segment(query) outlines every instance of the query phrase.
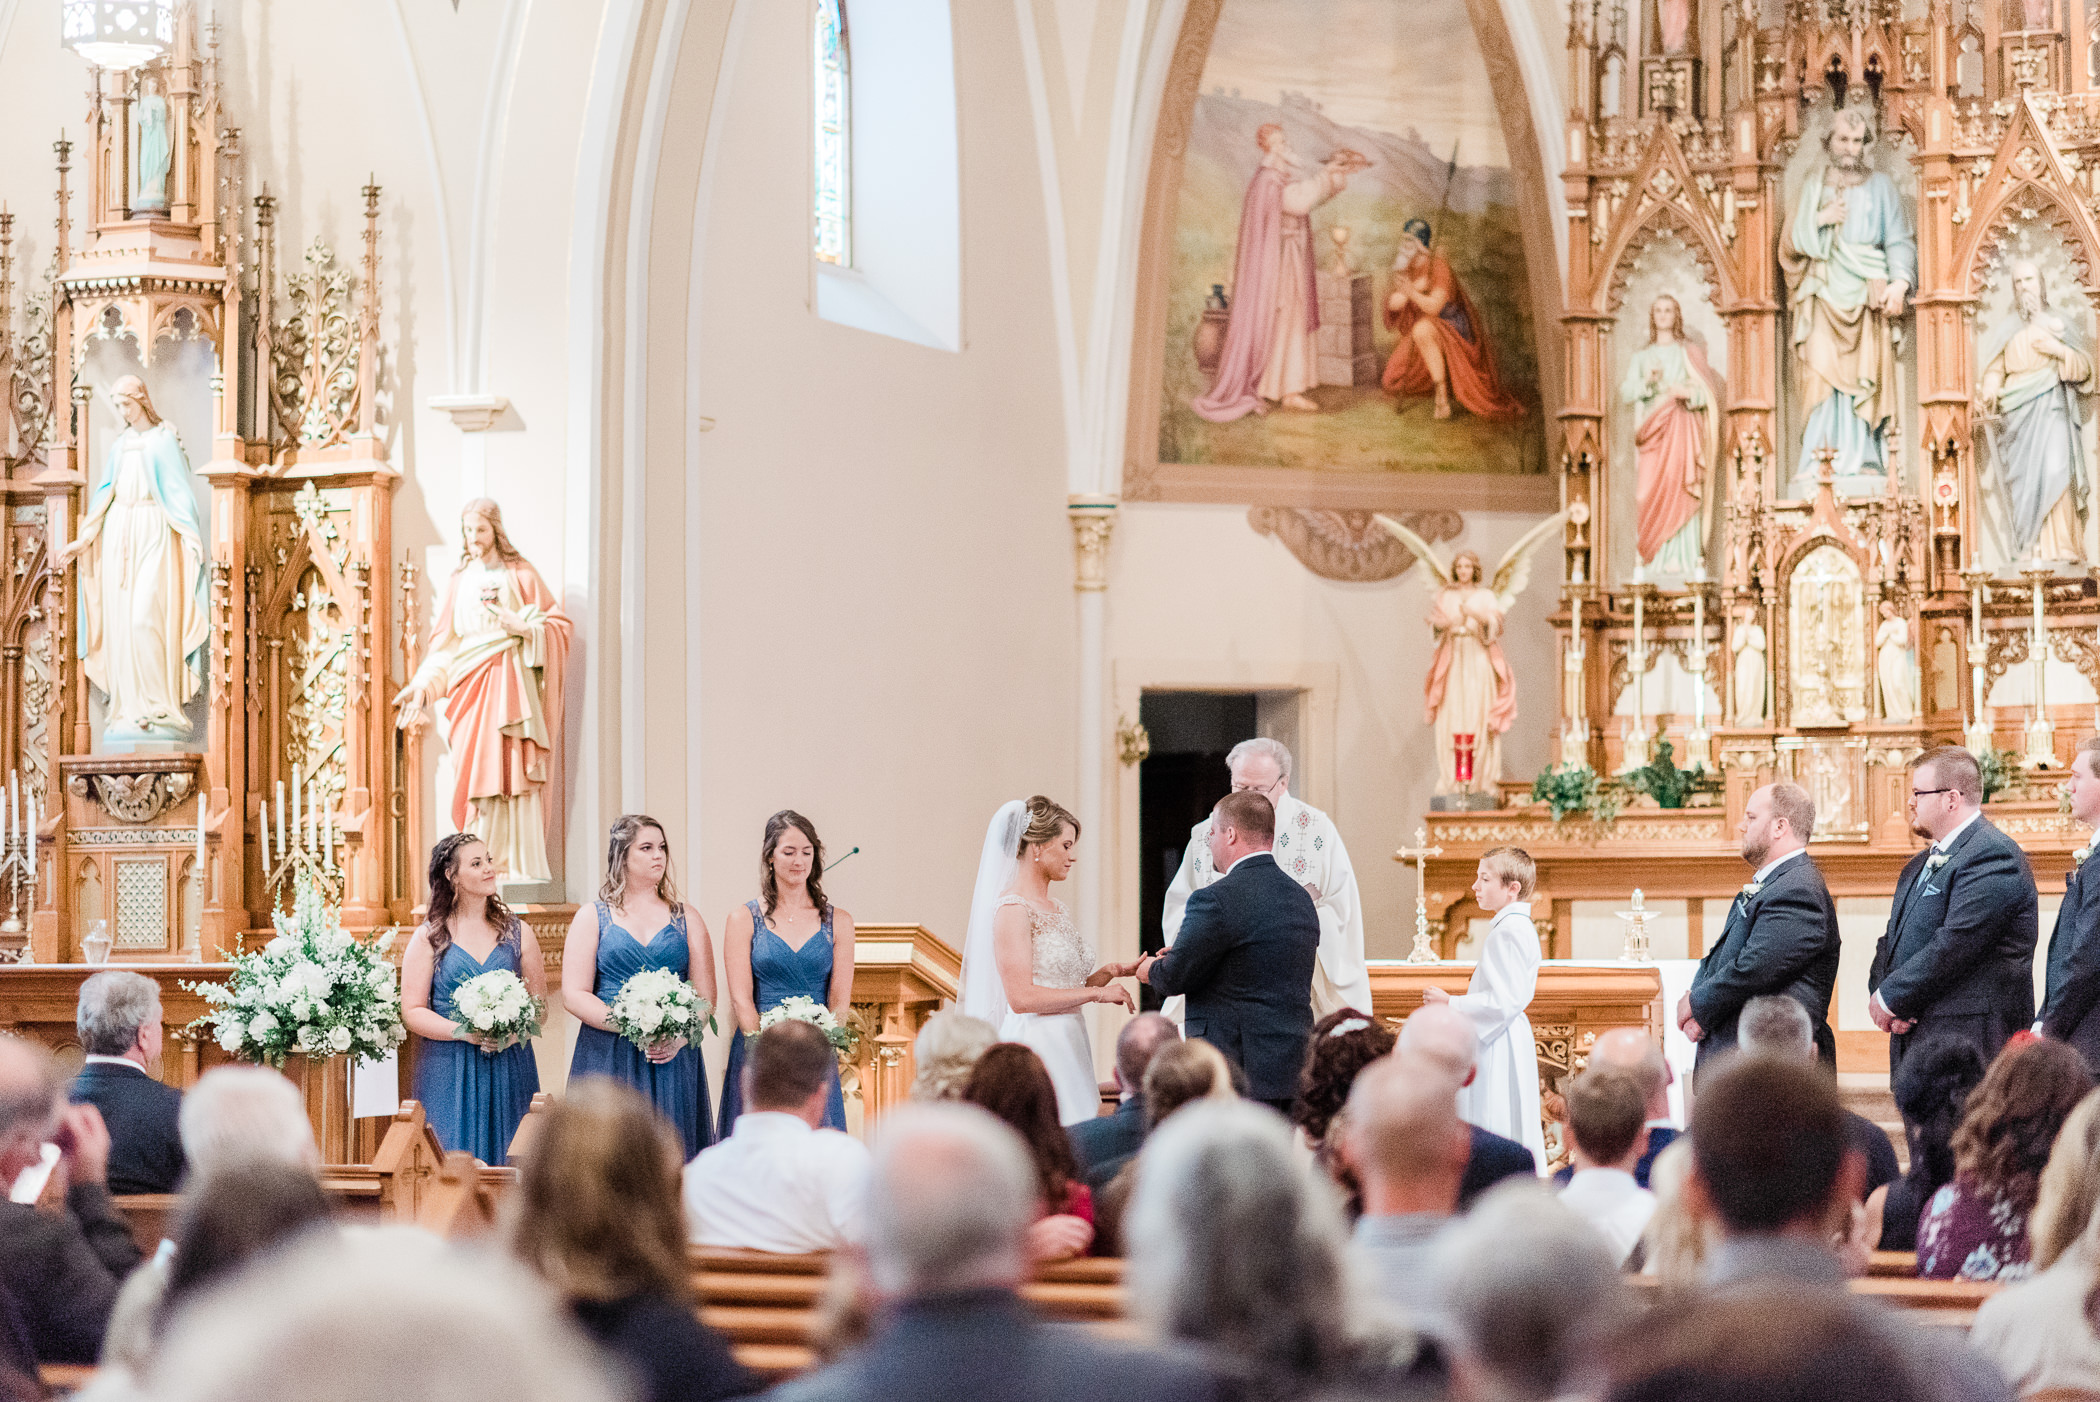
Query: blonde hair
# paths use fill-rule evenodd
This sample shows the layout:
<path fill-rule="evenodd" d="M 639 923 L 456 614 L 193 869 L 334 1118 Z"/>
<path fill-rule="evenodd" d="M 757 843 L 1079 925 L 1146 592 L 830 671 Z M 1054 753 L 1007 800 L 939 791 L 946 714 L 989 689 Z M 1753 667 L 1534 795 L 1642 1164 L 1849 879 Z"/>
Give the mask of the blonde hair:
<path fill-rule="evenodd" d="M 1070 826 L 1075 840 L 1080 836 L 1081 826 L 1075 816 L 1061 805 L 1043 795 L 1034 795 L 1026 802 L 1025 821 L 1014 856 L 1018 857 L 1024 854 L 1030 846 L 1042 845 L 1056 840 L 1065 826 Z"/>
<path fill-rule="evenodd" d="M 2086 1095 L 2067 1118 L 2057 1136 L 2039 1182 L 2036 1205 L 2030 1220 L 2031 1252 L 2035 1271 L 2045 1270 L 2056 1261 L 2087 1228 L 2100 1201 L 2100 1090 Z"/>
<path fill-rule="evenodd" d="M 1480 859 L 1479 868 L 1503 883 L 1517 883 L 1519 900 L 1529 900 L 1534 893 L 1536 880 L 1536 865 L 1534 859 L 1523 849 L 1511 845 L 1489 849 Z"/>
<path fill-rule="evenodd" d="M 1650 1186 L 1656 1197 L 1656 1208 L 1642 1237 L 1645 1245 L 1645 1272 L 1656 1276 L 1665 1292 L 1696 1290 L 1703 1282 L 1705 1262 L 1716 1241 L 1709 1224 L 1692 1212 L 1686 1189 L 1693 1167 L 1692 1147 L 1688 1136 L 1680 1136 L 1659 1154 L 1650 1169 Z"/>
<path fill-rule="evenodd" d="M 978 1058 L 999 1039 L 996 1029 L 987 1022 L 950 1008 L 931 1015 L 918 1032 L 913 1048 L 915 1075 L 909 1090 L 909 1099 L 924 1102 L 959 1100 Z"/>

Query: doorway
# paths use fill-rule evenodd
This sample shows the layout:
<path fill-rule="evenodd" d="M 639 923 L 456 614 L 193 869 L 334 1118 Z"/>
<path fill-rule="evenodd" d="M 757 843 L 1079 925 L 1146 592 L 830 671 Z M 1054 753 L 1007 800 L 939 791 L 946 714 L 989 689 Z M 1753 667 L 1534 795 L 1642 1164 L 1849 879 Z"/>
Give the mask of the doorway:
<path fill-rule="evenodd" d="M 1225 759 L 1234 745 L 1255 735 L 1277 739 L 1297 753 L 1302 692 L 1295 690 L 1232 691 L 1147 689 L 1139 697 L 1139 718 L 1150 739 L 1150 753 L 1139 765 L 1139 950 L 1150 954 L 1164 945 L 1161 923 L 1166 893 L 1183 859 L 1191 830 L 1231 788 Z M 1149 988 L 1141 989 L 1144 1008 L 1156 1008 L 1160 1000 Z M 1300 792 L 1298 767 L 1295 763 L 1290 791 Z"/>

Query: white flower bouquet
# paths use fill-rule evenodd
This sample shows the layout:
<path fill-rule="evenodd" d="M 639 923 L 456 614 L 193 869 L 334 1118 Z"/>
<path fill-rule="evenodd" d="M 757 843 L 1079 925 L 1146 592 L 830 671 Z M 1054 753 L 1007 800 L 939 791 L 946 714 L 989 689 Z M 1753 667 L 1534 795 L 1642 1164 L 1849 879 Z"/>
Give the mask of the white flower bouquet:
<path fill-rule="evenodd" d="M 687 980 L 668 970 L 647 968 L 627 979 L 608 1010 L 612 1030 L 644 1050 L 678 1036 L 690 1043 L 696 1042 L 703 1032 L 715 1029 L 714 1007 Z"/>
<path fill-rule="evenodd" d="M 471 977 L 458 985 L 452 996 L 454 1019 L 477 1039 L 500 1046 L 529 1040 L 541 1035 L 544 1001 L 533 997 L 522 979 L 510 970 L 497 969 Z"/>
<path fill-rule="evenodd" d="M 310 882 L 301 881 L 291 916 L 273 915 L 277 935 L 261 951 L 232 958 L 234 972 L 225 984 L 183 983 L 183 987 L 204 997 L 212 1008 L 183 1030 L 194 1035 L 208 1032 L 229 1055 L 281 1069 L 289 1055 L 348 1055 L 359 1061 L 376 1061 L 390 1054 L 405 1038 L 396 973 L 385 956 L 393 934 L 363 945 L 340 927 L 336 912 L 324 909 L 319 893 Z"/>
<path fill-rule="evenodd" d="M 828 1007 L 808 997 L 799 995 L 784 999 L 760 1015 L 758 1029 L 760 1033 L 782 1021 L 793 1020 L 809 1023 L 821 1031 L 842 1063 L 850 1062 L 859 1040 L 857 1029 L 840 1022 Z"/>

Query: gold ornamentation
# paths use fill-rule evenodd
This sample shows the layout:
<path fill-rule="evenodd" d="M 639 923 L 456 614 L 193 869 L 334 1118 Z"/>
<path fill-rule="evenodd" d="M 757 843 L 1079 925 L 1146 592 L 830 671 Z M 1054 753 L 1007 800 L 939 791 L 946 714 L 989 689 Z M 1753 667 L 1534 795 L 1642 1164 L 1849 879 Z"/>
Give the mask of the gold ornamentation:
<path fill-rule="evenodd" d="M 285 279 L 290 315 L 275 328 L 271 346 L 274 374 L 271 394 L 274 411 L 283 430 L 304 446 L 323 447 L 342 442 L 358 426 L 360 338 L 351 306 L 351 274 L 336 264 L 332 251 L 318 238 L 305 254 L 306 270 Z"/>
<path fill-rule="evenodd" d="M 1378 525 L 1371 511 L 1254 507 L 1248 511 L 1248 524 L 1259 534 L 1275 536 L 1306 567 L 1320 577 L 1347 582 L 1375 582 L 1398 577 L 1415 563 L 1415 553 Z M 1463 530 L 1463 518 L 1453 510 L 1391 513 L 1432 544 L 1454 539 Z"/>
<path fill-rule="evenodd" d="M 1141 722 L 1134 722 L 1125 717 L 1119 717 L 1119 724 L 1115 737 L 1120 761 L 1124 767 L 1131 767 L 1140 763 L 1149 756 L 1151 748 L 1149 734 Z"/>
<path fill-rule="evenodd" d="M 1075 587 L 1082 592 L 1098 592 L 1107 588 L 1106 565 L 1108 548 L 1114 525 L 1117 502 L 1112 498 L 1073 498 L 1067 505 L 1068 516 L 1073 530 L 1077 570 Z"/>
<path fill-rule="evenodd" d="M 74 774 L 68 779 L 67 790 L 76 797 L 95 802 L 119 822 L 137 825 L 150 822 L 193 794 L 194 777 L 188 772 L 149 771 L 135 774 L 117 772 Z"/>

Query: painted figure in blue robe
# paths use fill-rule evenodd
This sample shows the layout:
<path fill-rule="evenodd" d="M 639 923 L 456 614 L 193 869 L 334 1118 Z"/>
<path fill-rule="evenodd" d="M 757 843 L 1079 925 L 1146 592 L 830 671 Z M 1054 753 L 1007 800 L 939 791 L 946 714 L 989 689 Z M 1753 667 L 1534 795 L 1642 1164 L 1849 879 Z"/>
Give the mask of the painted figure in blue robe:
<path fill-rule="evenodd" d="M 1908 293 L 1917 283 L 1917 246 L 1913 221 L 1891 178 L 1865 162 L 1874 135 L 1866 111 L 1852 106 L 1838 111 L 1823 143 L 1827 159 L 1811 170 L 1783 226 L 1779 257 L 1788 281 L 1792 347 L 1796 360 L 1798 401 L 1807 414 L 1795 476 L 1814 477 L 1819 448 L 1835 449 L 1834 476 L 1841 478 L 1883 470 L 1885 430 L 1897 412 L 1897 327 Z"/>
<path fill-rule="evenodd" d="M 2082 562 L 2085 558 L 2085 529 L 2091 485 L 2083 425 L 2089 414 L 2095 372 L 2081 315 L 2052 310 L 2038 265 L 2024 259 L 2010 265 L 2013 306 L 1979 346 L 1978 362 L 1983 368 L 1977 396 L 1978 420 L 1990 429 L 1984 440 L 1994 453 L 1988 469 L 2008 523 L 2011 559 L 2052 563 Z"/>
<path fill-rule="evenodd" d="M 104 741 L 184 740 L 192 734 L 183 706 L 199 691 L 209 623 L 206 588 L 207 540 L 188 464 L 173 427 L 156 415 L 142 379 L 127 375 L 115 383 L 110 396 L 127 425 L 111 445 L 75 539 L 57 553 L 60 566 L 79 560 L 79 652 L 87 678 L 107 699 Z"/>
<path fill-rule="evenodd" d="M 545 974 L 540 949 L 530 929 L 505 907 L 497 893 L 500 871 L 488 847 L 473 833 L 456 833 L 441 840 L 433 850 L 428 871 L 429 901 L 425 923 L 412 935 L 403 955 L 401 990 L 404 1023 L 418 1038 L 413 1095 L 424 1106 L 429 1124 L 447 1150 L 465 1150 L 490 1166 L 506 1164 L 512 1141 L 540 1086 L 534 1049 L 530 1041 L 477 1034 L 456 1009 L 455 994 L 470 980 L 499 970 L 515 975 L 535 999 L 545 997 Z"/>
<path fill-rule="evenodd" d="M 562 995 L 565 1007 L 580 1021 L 569 1078 L 597 1075 L 623 1081 L 641 1092 L 678 1133 L 686 1161 L 712 1142 L 712 1119 L 700 1047 L 676 1035 L 642 1047 L 611 1028 L 610 1010 L 628 980 L 647 969 L 666 970 L 687 981 L 712 1007 L 716 991 L 711 939 L 705 923 L 680 900 L 671 872 L 667 838 L 662 825 L 645 814 L 624 814 L 614 822 L 609 835 L 606 878 L 595 901 L 580 907 L 570 926 L 564 950 Z"/>
<path fill-rule="evenodd" d="M 724 927 L 725 965 L 734 1029 L 725 1070 L 717 1137 L 728 1138 L 743 1107 L 741 1078 L 748 1041 L 758 1030 L 760 1016 L 791 997 L 803 997 L 831 1011 L 843 1025 L 851 1014 L 855 929 L 851 914 L 831 903 L 823 892 L 823 846 L 810 821 L 793 810 L 782 810 L 768 819 L 761 845 L 760 896 L 731 913 Z M 824 1123 L 833 1129 L 846 1130 L 842 1085 L 834 1073 Z"/>

